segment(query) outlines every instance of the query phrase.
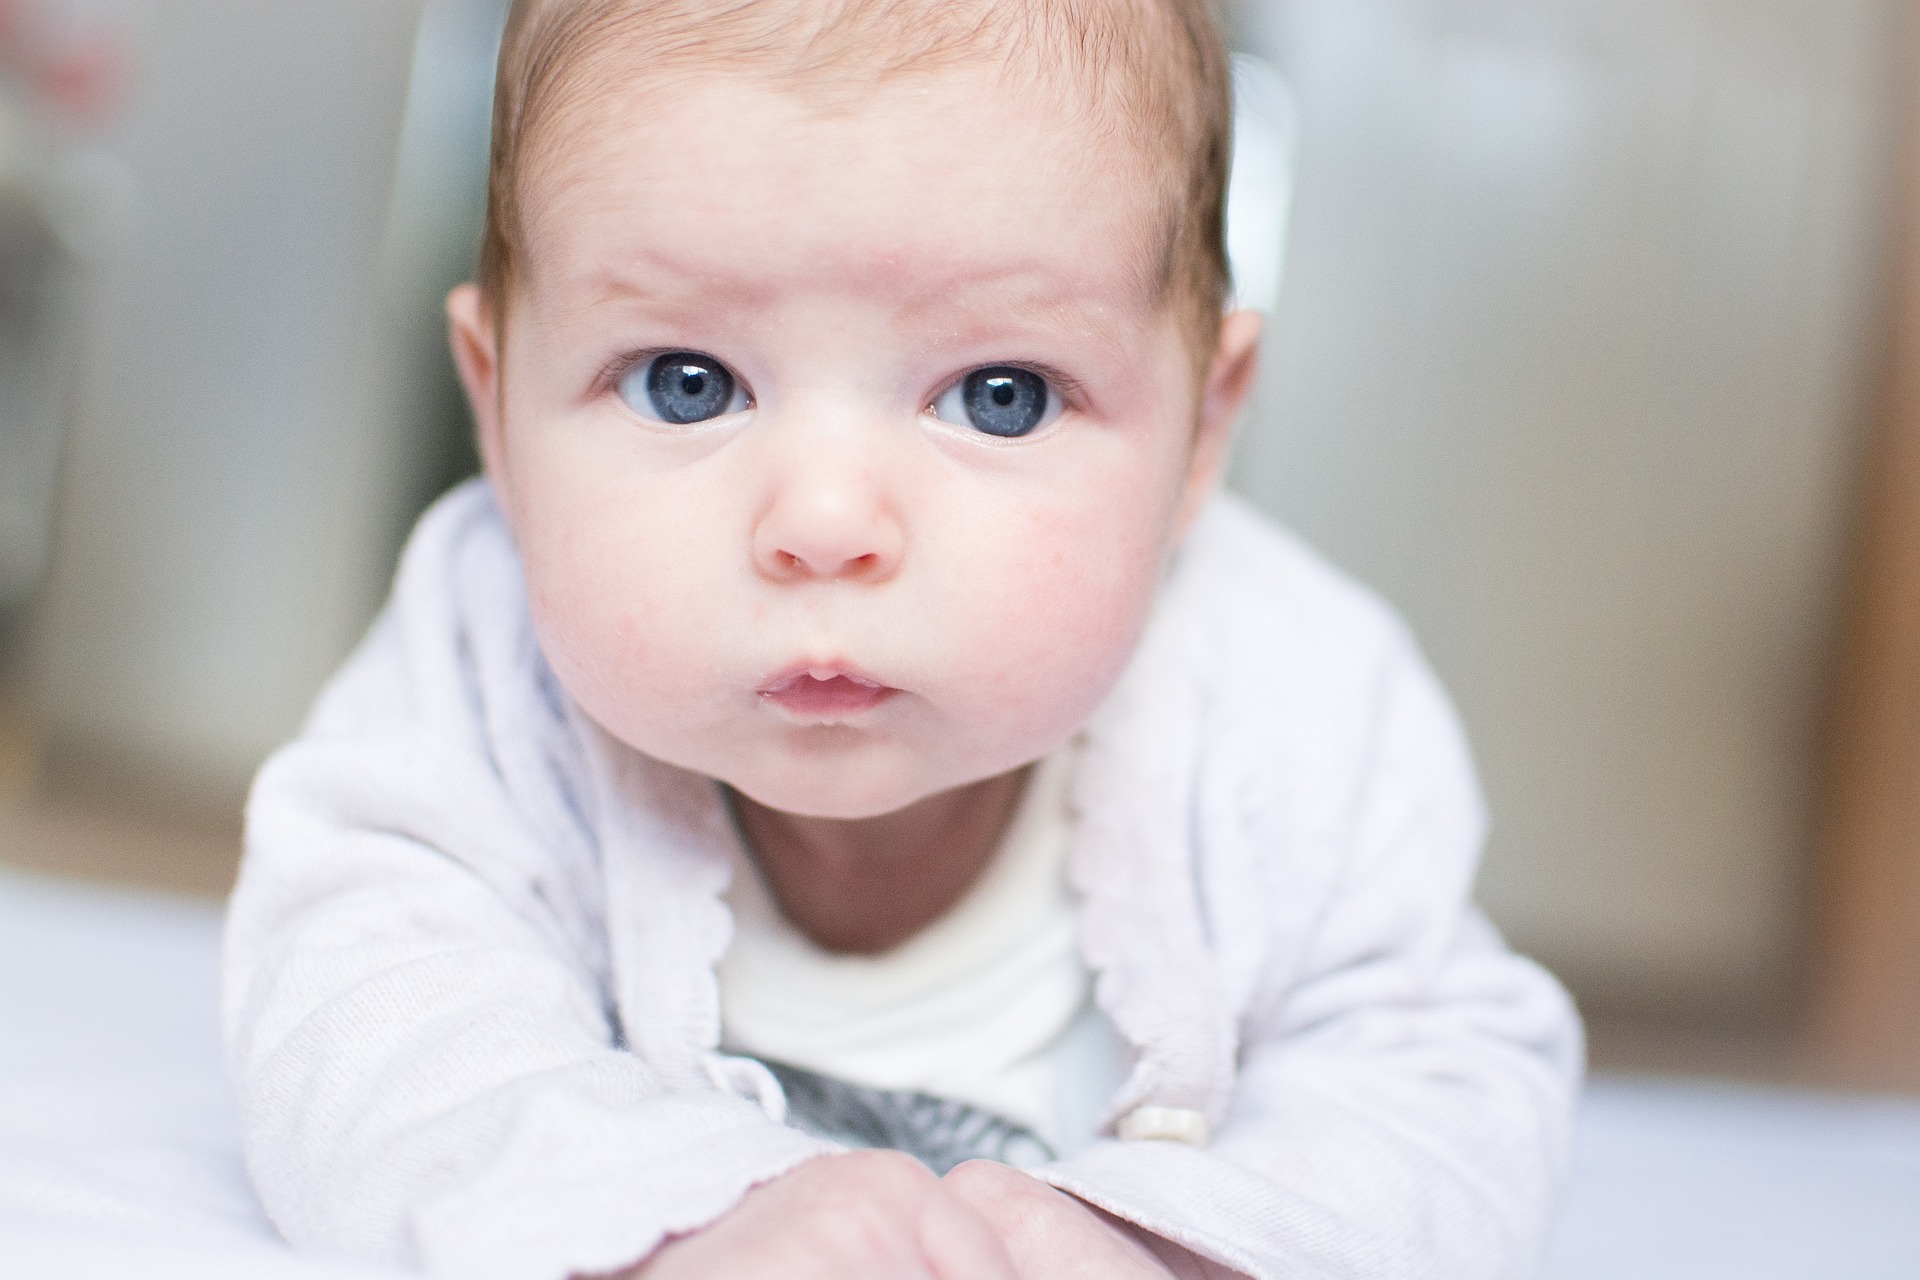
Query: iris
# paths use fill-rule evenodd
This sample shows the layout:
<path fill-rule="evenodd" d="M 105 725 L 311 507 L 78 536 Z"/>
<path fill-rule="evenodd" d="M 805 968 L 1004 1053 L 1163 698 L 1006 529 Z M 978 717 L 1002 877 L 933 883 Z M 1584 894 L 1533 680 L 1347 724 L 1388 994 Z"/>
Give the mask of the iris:
<path fill-rule="evenodd" d="M 1028 370 L 1015 367 L 990 367 L 974 371 L 965 378 L 962 387 L 962 399 L 967 419 L 974 428 L 990 435 L 1007 438 L 1025 436 L 1044 423 L 1049 406 L 1050 389 L 1044 378 Z"/>
<path fill-rule="evenodd" d="M 735 379 L 728 369 L 713 358 L 690 352 L 673 352 L 659 356 L 623 380 L 622 397 L 637 411 L 670 424 L 681 425 L 700 423 L 733 411 L 736 392 Z M 631 385 L 637 381 L 644 385 L 637 387 Z"/>

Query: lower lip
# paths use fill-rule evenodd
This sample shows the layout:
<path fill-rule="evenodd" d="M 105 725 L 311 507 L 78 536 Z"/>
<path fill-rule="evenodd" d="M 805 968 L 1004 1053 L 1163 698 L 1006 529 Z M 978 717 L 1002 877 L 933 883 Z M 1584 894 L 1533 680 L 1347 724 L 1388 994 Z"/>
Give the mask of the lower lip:
<path fill-rule="evenodd" d="M 838 675 L 823 680 L 807 674 L 782 682 L 777 688 L 764 691 L 761 696 L 794 715 L 807 719 L 830 720 L 847 718 L 872 710 L 893 697 L 899 690 Z"/>

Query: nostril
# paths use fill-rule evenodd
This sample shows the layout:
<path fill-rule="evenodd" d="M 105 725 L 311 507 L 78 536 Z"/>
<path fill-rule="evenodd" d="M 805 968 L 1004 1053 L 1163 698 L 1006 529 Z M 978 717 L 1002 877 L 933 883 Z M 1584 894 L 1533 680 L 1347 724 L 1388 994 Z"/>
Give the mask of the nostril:
<path fill-rule="evenodd" d="M 868 553 L 837 561 L 816 559 L 785 550 L 778 550 L 773 553 L 773 563 L 782 574 L 807 577 L 820 576 L 868 577 L 877 574 L 883 563 L 883 557 L 877 553 Z"/>

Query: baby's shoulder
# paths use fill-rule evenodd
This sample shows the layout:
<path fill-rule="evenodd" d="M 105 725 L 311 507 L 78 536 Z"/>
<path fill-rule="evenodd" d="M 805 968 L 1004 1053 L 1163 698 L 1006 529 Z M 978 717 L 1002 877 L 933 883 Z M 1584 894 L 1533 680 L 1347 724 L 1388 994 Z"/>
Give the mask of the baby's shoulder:
<path fill-rule="evenodd" d="M 307 724 L 307 736 L 360 733 L 377 724 L 391 728 L 475 732 L 475 719 L 484 719 L 488 705 L 531 685 L 538 692 L 540 671 L 516 550 L 490 486 L 477 478 L 457 486 L 437 500 L 417 521 L 401 556 L 389 598 L 362 641 L 322 693 Z"/>
<path fill-rule="evenodd" d="M 1455 814 L 1463 848 L 1475 847 L 1483 809 L 1465 735 L 1451 702 L 1400 615 L 1386 602 L 1243 501 L 1223 495 L 1211 503 L 1184 543 L 1155 625 L 1163 635 L 1147 665 L 1151 676 L 1185 687 L 1198 714 L 1196 747 L 1204 770 L 1218 776 L 1227 793 L 1246 793 L 1243 809 L 1254 826 L 1276 817 L 1328 837 L 1314 846 L 1335 852 L 1359 805 L 1420 802 L 1432 814 Z M 1260 848 L 1289 846 L 1277 837 Z"/>
<path fill-rule="evenodd" d="M 1208 504 L 1184 542 L 1168 585 L 1164 608 L 1199 644 L 1212 677 L 1274 689 L 1310 688 L 1330 692 L 1377 684 L 1387 670 L 1420 659 L 1407 625 L 1391 606 L 1294 535 L 1238 497 L 1220 493 Z"/>
<path fill-rule="evenodd" d="M 1210 503 L 1183 546 L 1155 625 L 1172 644 L 1152 664 L 1161 677 L 1176 674 L 1162 663 L 1177 653 L 1178 680 L 1193 691 L 1213 757 L 1266 776 L 1292 775 L 1311 793 L 1337 798 L 1364 784 L 1388 760 L 1408 778 L 1426 779 L 1462 796 L 1476 792 L 1469 752 L 1456 711 L 1405 622 L 1390 605 L 1243 501 L 1223 495 Z"/>

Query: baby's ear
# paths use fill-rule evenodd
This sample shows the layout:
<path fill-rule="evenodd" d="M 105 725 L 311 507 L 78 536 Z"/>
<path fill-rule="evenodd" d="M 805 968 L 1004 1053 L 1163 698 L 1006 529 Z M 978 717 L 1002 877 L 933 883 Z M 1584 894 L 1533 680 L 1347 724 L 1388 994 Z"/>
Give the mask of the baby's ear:
<path fill-rule="evenodd" d="M 446 303 L 452 354 L 474 418 L 478 449 L 486 472 L 498 488 L 503 478 L 500 466 L 503 459 L 500 437 L 500 374 L 498 337 L 490 304 L 477 285 L 468 283 L 455 287 L 449 294 Z"/>
<path fill-rule="evenodd" d="M 1220 479 L 1234 427 L 1255 382 L 1264 317 L 1263 313 L 1245 308 L 1228 314 L 1222 321 L 1218 341 L 1201 390 L 1197 427 L 1178 527 L 1183 535 Z"/>

